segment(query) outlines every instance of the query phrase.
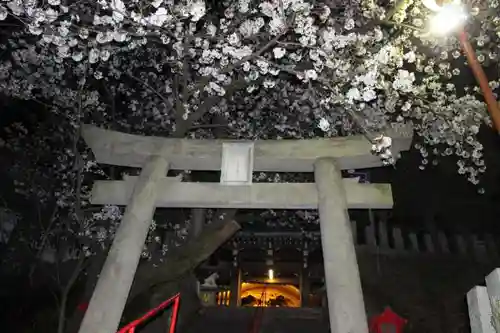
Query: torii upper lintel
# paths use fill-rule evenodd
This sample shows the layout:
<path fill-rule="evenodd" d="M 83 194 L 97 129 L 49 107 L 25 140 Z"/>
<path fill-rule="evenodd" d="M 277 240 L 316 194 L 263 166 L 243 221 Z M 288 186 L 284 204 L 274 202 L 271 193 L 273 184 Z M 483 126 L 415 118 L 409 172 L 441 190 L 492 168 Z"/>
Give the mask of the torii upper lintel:
<path fill-rule="evenodd" d="M 84 125 L 82 134 L 86 142 L 93 152 L 98 163 L 134 167 L 142 167 L 148 158 L 160 152 L 169 162 L 169 168 L 177 170 L 221 170 L 222 147 L 224 142 L 250 142 L 252 141 L 178 139 L 135 135 L 102 129 L 91 125 Z M 377 167 L 383 166 L 381 159 L 370 153 L 371 143 L 362 135 L 324 139 L 290 140 L 260 140 L 254 141 L 253 171 L 290 172 L 313 172 L 316 159 L 324 157 L 330 157 L 335 159 L 338 167 L 343 170 Z M 404 125 L 399 127 L 391 128 L 384 134 L 392 138 L 392 151 L 394 155 L 410 148 L 413 133 L 411 125 Z"/>

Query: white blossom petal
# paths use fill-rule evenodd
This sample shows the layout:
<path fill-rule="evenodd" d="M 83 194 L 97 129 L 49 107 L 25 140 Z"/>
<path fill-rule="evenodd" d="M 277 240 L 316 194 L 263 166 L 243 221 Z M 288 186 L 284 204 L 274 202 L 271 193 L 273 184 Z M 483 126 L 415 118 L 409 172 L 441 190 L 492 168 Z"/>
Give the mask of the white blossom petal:
<path fill-rule="evenodd" d="M 114 21 L 118 23 L 123 21 L 124 19 L 124 15 L 126 14 L 126 10 L 125 5 L 122 0 L 111 0 L 112 17 Z"/>
<path fill-rule="evenodd" d="M 6 8 L 2 5 L 0 5 L 0 21 L 2 21 L 6 19 L 8 15 L 8 12 Z"/>
<path fill-rule="evenodd" d="M 206 10 L 205 3 L 204 1 L 196 1 L 193 3 L 192 4 L 190 9 L 191 21 L 196 22 L 200 20 L 205 14 Z"/>
<path fill-rule="evenodd" d="M 99 54 L 100 54 L 99 50 L 95 49 L 91 49 L 88 56 L 89 58 L 89 62 L 92 64 L 97 63 L 97 62 L 99 59 Z"/>
<path fill-rule="evenodd" d="M 275 58 L 278 59 L 282 58 L 286 53 L 286 50 L 284 48 L 278 47 L 273 49 L 273 53 Z"/>
<path fill-rule="evenodd" d="M 163 0 L 153 0 L 151 4 L 154 8 L 159 8 L 160 6 L 163 2 Z"/>
<path fill-rule="evenodd" d="M 323 118 L 321 118 L 319 122 L 318 126 L 322 131 L 327 132 L 330 128 L 330 124 L 327 119 Z"/>

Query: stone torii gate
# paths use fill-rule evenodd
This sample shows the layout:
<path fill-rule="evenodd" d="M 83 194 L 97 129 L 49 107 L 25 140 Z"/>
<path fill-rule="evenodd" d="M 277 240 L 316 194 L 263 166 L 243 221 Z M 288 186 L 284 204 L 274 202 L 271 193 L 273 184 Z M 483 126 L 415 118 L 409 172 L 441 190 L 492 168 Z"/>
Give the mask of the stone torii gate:
<path fill-rule="evenodd" d="M 138 177 L 126 177 L 121 181 L 96 181 L 92 193 L 91 204 L 107 204 L 126 205 L 126 212 L 115 237 L 79 331 L 81 333 L 112 333 L 116 332 L 131 287 L 151 221 L 156 207 L 276 209 L 319 209 L 321 236 L 331 332 L 336 333 L 367 333 L 368 329 L 357 261 L 347 209 L 391 209 L 393 202 L 390 184 L 361 184 L 351 179 L 342 179 L 341 170 L 377 167 L 382 166 L 381 160 L 370 153 L 371 143 L 361 135 L 329 139 L 294 140 L 236 141 L 177 139 L 140 136 L 105 130 L 92 126 L 84 126 L 82 133 L 86 142 L 93 152 L 98 163 L 143 168 Z M 252 183 L 252 173 L 260 171 L 283 172 L 314 172 L 315 183 Z M 184 182 L 166 176 L 168 169 L 221 171 L 221 183 L 204 183 Z M 385 134 L 393 138 L 392 154 L 409 149 L 412 137 L 411 126 L 390 130 Z"/>

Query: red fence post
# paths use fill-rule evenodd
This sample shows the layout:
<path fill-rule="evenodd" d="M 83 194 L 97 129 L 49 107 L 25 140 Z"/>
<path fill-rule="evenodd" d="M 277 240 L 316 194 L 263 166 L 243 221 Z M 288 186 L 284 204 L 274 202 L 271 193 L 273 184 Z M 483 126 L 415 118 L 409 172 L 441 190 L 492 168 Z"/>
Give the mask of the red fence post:
<path fill-rule="evenodd" d="M 177 294 L 165 301 L 155 308 L 149 311 L 144 315 L 125 326 L 116 333 L 134 333 L 137 326 L 154 317 L 159 313 L 164 310 L 173 303 L 172 315 L 170 324 L 169 333 L 175 333 L 175 327 L 177 319 L 177 316 L 179 308 L 180 298 L 180 294 Z"/>

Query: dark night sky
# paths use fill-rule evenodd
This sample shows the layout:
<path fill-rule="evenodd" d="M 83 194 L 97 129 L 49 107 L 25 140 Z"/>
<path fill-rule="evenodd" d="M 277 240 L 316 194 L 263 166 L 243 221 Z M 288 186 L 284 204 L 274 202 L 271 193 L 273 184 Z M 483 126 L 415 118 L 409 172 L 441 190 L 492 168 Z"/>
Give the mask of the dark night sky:
<path fill-rule="evenodd" d="M 434 221 L 438 227 L 450 231 L 484 231 L 500 233 L 500 228 L 498 218 L 500 211 L 500 141 L 497 134 L 491 129 L 485 126 L 479 134 L 479 138 L 484 147 L 485 160 L 487 167 L 487 172 L 482 176 L 480 185 L 473 185 L 467 181 L 465 176 L 457 173 L 457 159 L 451 156 L 439 158 L 439 164 L 422 171 L 418 168 L 421 157 L 419 152 L 413 146 L 410 152 L 404 153 L 395 170 L 374 170 L 374 176 L 388 177 L 393 186 L 393 193 L 395 201 L 394 213 L 398 224 L 409 224 L 415 227 L 425 224 L 426 220 Z M 479 187 L 485 188 L 485 194 L 478 194 Z"/>

